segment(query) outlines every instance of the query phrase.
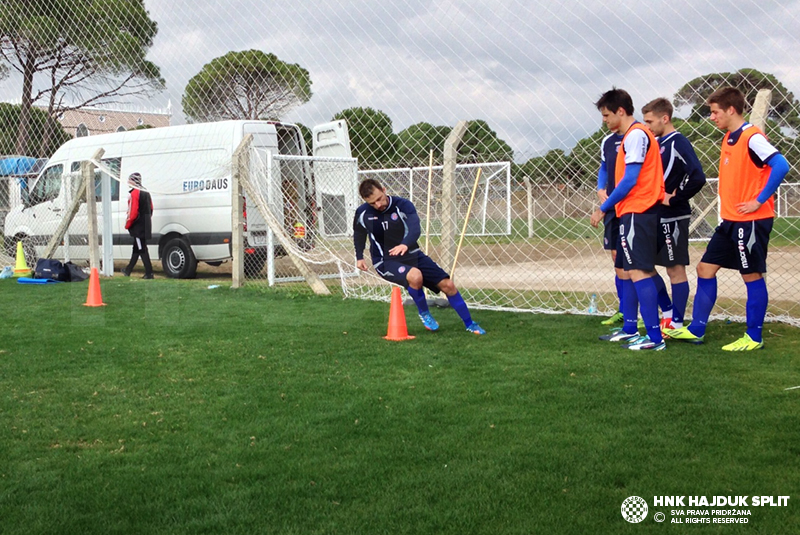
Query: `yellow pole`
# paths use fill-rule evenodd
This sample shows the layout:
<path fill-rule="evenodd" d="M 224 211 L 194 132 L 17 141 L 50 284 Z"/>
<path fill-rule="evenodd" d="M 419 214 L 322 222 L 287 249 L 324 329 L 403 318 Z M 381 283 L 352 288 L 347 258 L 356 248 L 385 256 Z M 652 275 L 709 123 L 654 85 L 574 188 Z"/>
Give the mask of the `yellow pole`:
<path fill-rule="evenodd" d="M 432 148 L 430 151 L 429 166 L 429 178 L 427 188 L 427 199 L 426 216 L 425 239 L 424 252 L 429 255 L 428 242 L 429 238 L 430 222 L 431 200 L 432 181 L 433 165 L 433 158 L 434 152 Z"/>
<path fill-rule="evenodd" d="M 479 168 L 477 172 L 470 199 L 461 234 L 454 258 L 452 268 L 450 271 L 450 275 L 451 279 L 454 278 L 455 271 L 459 254 L 462 246 L 467 227 L 478 184 L 480 179 L 482 168 Z"/>

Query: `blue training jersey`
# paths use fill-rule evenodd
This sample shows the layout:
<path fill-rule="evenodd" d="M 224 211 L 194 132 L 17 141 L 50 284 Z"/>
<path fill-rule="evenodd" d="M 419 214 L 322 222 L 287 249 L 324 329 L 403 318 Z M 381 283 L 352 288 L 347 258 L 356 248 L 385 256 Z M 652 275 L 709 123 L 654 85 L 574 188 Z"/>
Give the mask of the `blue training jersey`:
<path fill-rule="evenodd" d="M 389 254 L 389 250 L 401 244 L 407 245 L 408 250 L 405 255 L 392 258 L 400 261 L 412 257 L 417 257 L 420 253 L 418 242 L 421 232 L 420 221 L 413 203 L 406 199 L 394 196 L 388 196 L 389 206 L 382 212 L 365 203 L 357 208 L 353 223 L 353 233 L 354 247 L 357 260 L 362 260 L 367 236 L 370 241 L 370 253 L 373 266 L 377 266 Z"/>
<path fill-rule="evenodd" d="M 706 182 L 706 178 L 699 160 L 689 140 L 676 130 L 658 139 L 664 172 L 665 192 L 676 194 L 671 200 L 669 206 L 662 206 L 660 218 L 677 218 L 690 216 L 691 210 L 689 200 L 702 189 Z"/>

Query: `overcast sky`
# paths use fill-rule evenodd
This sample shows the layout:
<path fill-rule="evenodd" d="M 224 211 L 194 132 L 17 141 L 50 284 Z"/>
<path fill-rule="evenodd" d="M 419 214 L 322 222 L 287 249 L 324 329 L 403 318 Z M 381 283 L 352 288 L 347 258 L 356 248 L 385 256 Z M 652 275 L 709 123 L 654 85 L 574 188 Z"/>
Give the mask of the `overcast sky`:
<path fill-rule="evenodd" d="M 613 85 L 630 90 L 637 108 L 656 96 L 671 96 L 685 82 L 704 74 L 750 67 L 774 74 L 795 94 L 800 94 L 800 69 L 797 57 L 800 40 L 800 0 L 738 0 L 727 2 L 692 0 L 608 0 L 581 2 L 542 0 L 473 0 L 465 1 L 381 0 L 304 0 L 297 2 L 262 0 L 144 0 L 148 10 L 160 29 L 148 57 L 160 67 L 169 89 L 138 106 L 145 108 L 162 108 L 172 101 L 174 125 L 185 122 L 180 104 L 186 82 L 209 61 L 232 50 L 259 49 L 306 68 L 311 74 L 313 98 L 284 119 L 311 125 L 330 120 L 333 114 L 352 106 L 368 106 L 386 112 L 393 121 L 395 133 L 416 122 L 452 125 L 460 119 L 484 119 L 512 146 L 518 162 L 556 147 L 567 149 L 600 126 L 600 116 L 591 103 Z M 20 80 L 14 76 L 0 83 L 0 98 L 19 98 Z"/>

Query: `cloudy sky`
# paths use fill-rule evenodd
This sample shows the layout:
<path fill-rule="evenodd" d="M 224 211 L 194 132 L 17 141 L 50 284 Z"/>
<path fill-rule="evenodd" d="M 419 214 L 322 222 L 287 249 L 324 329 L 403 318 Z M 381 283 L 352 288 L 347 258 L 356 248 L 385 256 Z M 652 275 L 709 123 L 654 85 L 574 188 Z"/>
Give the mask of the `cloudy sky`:
<path fill-rule="evenodd" d="M 147 8 L 160 29 L 148 57 L 160 67 L 169 89 L 138 106 L 145 108 L 164 108 L 170 100 L 174 111 L 173 125 L 185 122 L 180 104 L 185 85 L 208 61 L 232 50 L 258 49 L 276 54 L 281 60 L 299 64 L 310 72 L 314 97 L 284 119 L 311 125 L 324 122 L 346 107 L 367 106 L 386 112 L 393 121 L 395 133 L 416 122 L 452 125 L 460 119 L 484 119 L 513 147 L 518 162 L 556 147 L 567 149 L 600 126 L 600 117 L 591 102 L 613 85 L 630 90 L 637 108 L 656 96 L 670 96 L 685 82 L 704 74 L 750 67 L 775 74 L 794 94 L 800 94 L 800 70 L 796 54 L 800 40 L 800 0 L 739 0 L 724 3 L 699 0 L 604 0 L 584 2 L 541 0 L 305 0 L 293 2 L 262 0 L 144 0 Z M 19 82 L 13 77 L 0 83 L 0 98 L 18 98 Z"/>

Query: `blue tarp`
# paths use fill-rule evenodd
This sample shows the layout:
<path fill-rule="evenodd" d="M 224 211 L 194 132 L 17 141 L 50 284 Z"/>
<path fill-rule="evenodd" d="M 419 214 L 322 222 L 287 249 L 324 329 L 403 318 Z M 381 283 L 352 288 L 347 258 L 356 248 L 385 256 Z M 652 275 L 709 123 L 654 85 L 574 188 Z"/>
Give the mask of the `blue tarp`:
<path fill-rule="evenodd" d="M 0 160 L 0 176 L 15 175 L 26 175 L 33 167 L 37 160 L 36 158 L 24 157 L 13 157 Z"/>

